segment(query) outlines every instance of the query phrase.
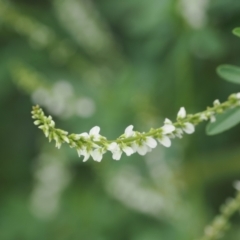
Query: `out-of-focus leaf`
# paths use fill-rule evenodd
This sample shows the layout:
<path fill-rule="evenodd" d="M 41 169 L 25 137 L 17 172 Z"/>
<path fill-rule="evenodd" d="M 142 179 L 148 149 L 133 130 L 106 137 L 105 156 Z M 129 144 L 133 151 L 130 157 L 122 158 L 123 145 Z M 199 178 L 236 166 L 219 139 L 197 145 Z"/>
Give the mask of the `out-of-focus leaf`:
<path fill-rule="evenodd" d="M 235 28 L 233 31 L 233 34 L 239 37 L 240 37 L 240 27 L 237 27 L 239 28 Z"/>
<path fill-rule="evenodd" d="M 231 109 L 227 111 L 224 113 L 217 115 L 216 120 L 216 121 L 207 125 L 206 132 L 209 135 L 213 135 L 218 134 L 227 130 L 233 127 L 239 123 L 240 123 L 240 109 L 238 108 L 236 109 Z"/>
<path fill-rule="evenodd" d="M 240 67 L 235 66 L 231 65 L 222 65 L 218 67 L 217 70 L 218 75 L 224 79 L 233 83 L 240 84 Z"/>

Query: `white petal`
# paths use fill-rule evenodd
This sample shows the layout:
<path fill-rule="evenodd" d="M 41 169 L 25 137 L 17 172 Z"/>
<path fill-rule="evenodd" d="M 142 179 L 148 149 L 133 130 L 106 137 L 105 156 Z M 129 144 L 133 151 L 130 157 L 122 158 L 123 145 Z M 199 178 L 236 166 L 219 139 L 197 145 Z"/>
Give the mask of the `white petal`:
<path fill-rule="evenodd" d="M 119 150 L 120 149 L 117 143 L 116 142 L 112 142 L 112 143 L 108 145 L 108 150 L 112 152 L 113 151 Z"/>
<path fill-rule="evenodd" d="M 146 137 L 146 142 L 145 140 L 146 145 L 150 147 L 151 148 L 155 148 L 157 146 L 157 142 L 154 138 L 150 137 Z"/>
<path fill-rule="evenodd" d="M 89 159 L 90 155 L 90 153 L 85 150 L 82 151 L 82 155 L 84 155 L 83 163 L 84 162 L 85 162 Z"/>
<path fill-rule="evenodd" d="M 184 126 L 183 130 L 188 134 L 192 134 L 195 130 L 195 128 L 193 124 L 191 123 L 187 123 L 189 122 L 185 123 L 184 122 Z"/>
<path fill-rule="evenodd" d="M 181 130 L 183 129 L 177 128 L 175 129 L 175 133 L 174 133 L 176 137 L 181 138 L 182 138 L 183 131 Z"/>
<path fill-rule="evenodd" d="M 36 125 L 38 125 L 42 122 L 39 120 L 38 120 L 34 121 L 35 126 Z"/>
<path fill-rule="evenodd" d="M 177 115 L 178 118 L 185 118 L 186 116 L 186 111 L 184 107 L 181 107 Z"/>
<path fill-rule="evenodd" d="M 98 162 L 100 162 L 102 159 L 103 155 L 101 151 L 101 149 L 95 149 L 95 150 L 91 152 L 91 155 L 93 159 L 94 160 Z"/>
<path fill-rule="evenodd" d="M 128 126 L 125 130 L 125 134 L 126 138 L 130 137 L 134 134 L 133 129 L 133 125 Z"/>
<path fill-rule="evenodd" d="M 164 124 L 168 124 L 172 125 L 172 121 L 167 118 L 166 118 L 164 122 Z"/>
<path fill-rule="evenodd" d="M 77 136 L 79 139 L 83 137 L 84 138 L 89 138 L 89 134 L 85 132 L 84 133 L 78 134 L 77 135 Z"/>
<path fill-rule="evenodd" d="M 56 146 L 59 150 L 61 146 L 61 143 L 60 142 L 56 142 Z"/>
<path fill-rule="evenodd" d="M 138 144 L 137 146 L 136 142 L 133 142 L 131 145 L 131 147 L 133 151 L 133 153 L 137 152 Z"/>
<path fill-rule="evenodd" d="M 121 149 L 120 151 L 117 151 L 113 152 L 112 158 L 115 160 L 120 160 L 122 153 Z"/>
<path fill-rule="evenodd" d="M 128 156 L 132 155 L 134 152 L 134 150 L 130 147 L 128 146 L 124 146 L 122 149 L 126 154 Z"/>
<path fill-rule="evenodd" d="M 219 100 L 217 99 L 213 102 L 214 106 L 219 106 L 221 104 Z"/>
<path fill-rule="evenodd" d="M 240 99 L 240 93 L 237 93 L 236 96 L 237 99 Z"/>
<path fill-rule="evenodd" d="M 98 135 L 100 131 L 100 127 L 96 126 L 92 128 L 89 133 L 91 135 Z"/>
<path fill-rule="evenodd" d="M 162 145 L 166 147 L 170 147 L 171 145 L 171 139 L 170 141 L 169 137 L 163 135 L 160 139 L 157 140 L 162 144 Z"/>
<path fill-rule="evenodd" d="M 206 114 L 202 113 L 200 116 L 200 120 L 208 120 L 208 116 L 207 118 Z"/>
<path fill-rule="evenodd" d="M 141 155 L 145 155 L 148 151 L 148 147 L 146 145 L 142 145 L 137 148 L 137 152 Z"/>
<path fill-rule="evenodd" d="M 77 149 L 78 156 L 80 157 L 82 154 L 82 149 Z"/>
<path fill-rule="evenodd" d="M 174 126 L 170 124 L 166 124 L 162 127 L 163 133 L 163 134 L 167 134 L 171 133 L 175 130 L 175 126 Z"/>

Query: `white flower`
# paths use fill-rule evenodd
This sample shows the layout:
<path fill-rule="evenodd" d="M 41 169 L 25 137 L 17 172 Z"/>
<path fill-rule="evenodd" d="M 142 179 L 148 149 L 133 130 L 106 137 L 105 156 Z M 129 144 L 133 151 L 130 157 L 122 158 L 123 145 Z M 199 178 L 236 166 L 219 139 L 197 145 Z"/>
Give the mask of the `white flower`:
<path fill-rule="evenodd" d="M 205 113 L 201 113 L 200 118 L 200 120 L 208 120 L 208 118 L 206 114 Z"/>
<path fill-rule="evenodd" d="M 132 125 L 128 126 L 125 130 L 125 136 L 126 138 L 131 137 L 134 135 L 133 126 L 134 125 Z"/>
<path fill-rule="evenodd" d="M 181 107 L 177 115 L 177 118 L 181 118 L 182 119 L 186 117 L 186 111 L 184 107 Z"/>
<path fill-rule="evenodd" d="M 56 148 L 60 149 L 61 145 L 61 142 L 60 141 L 56 141 L 56 146 L 55 144 Z"/>
<path fill-rule="evenodd" d="M 34 125 L 38 125 L 42 122 L 39 120 L 35 120 L 34 123 Z"/>
<path fill-rule="evenodd" d="M 82 148 L 78 148 L 77 151 L 79 158 L 82 154 L 84 157 L 83 162 L 85 162 L 89 159 L 90 155 L 90 153 L 91 152 L 87 151 L 86 147 Z"/>
<path fill-rule="evenodd" d="M 156 148 L 157 144 L 157 142 L 154 138 L 149 136 L 150 137 L 146 137 L 146 140 L 142 143 L 144 144 L 151 148 L 152 150 L 152 148 Z"/>
<path fill-rule="evenodd" d="M 80 134 L 76 134 L 74 137 L 75 140 L 79 140 L 79 139 L 83 138 L 87 140 L 91 139 L 91 140 L 95 141 L 99 141 L 101 137 L 100 133 L 99 135 L 100 129 L 100 127 L 96 126 L 92 128 L 89 132 L 89 134 L 85 132 Z"/>
<path fill-rule="evenodd" d="M 106 151 L 102 148 L 98 148 L 94 150 L 91 152 L 91 155 L 93 159 L 94 160 L 98 162 L 101 162 L 103 155 Z"/>
<path fill-rule="evenodd" d="M 122 149 L 126 154 L 128 156 L 132 155 L 134 152 L 134 150 L 130 147 L 126 145 L 124 145 L 123 144 Z"/>
<path fill-rule="evenodd" d="M 90 157 L 90 152 L 86 151 L 88 150 L 84 150 L 83 149 L 82 154 L 84 157 L 83 162 L 86 162 Z"/>
<path fill-rule="evenodd" d="M 183 131 L 181 130 L 183 129 L 177 128 L 175 129 L 175 133 L 174 133 L 176 137 L 181 138 L 182 138 Z"/>
<path fill-rule="evenodd" d="M 100 127 L 96 126 L 92 128 L 89 133 L 90 138 L 94 140 L 95 141 L 99 141 L 101 136 L 99 135 L 100 129 Z"/>
<path fill-rule="evenodd" d="M 213 103 L 214 106 L 219 106 L 221 104 L 219 100 L 217 98 Z"/>
<path fill-rule="evenodd" d="M 145 155 L 149 150 L 149 148 L 146 144 L 142 143 L 140 145 L 135 142 L 132 144 L 132 147 L 134 151 L 134 152 L 138 152 L 138 154 L 143 155 Z"/>
<path fill-rule="evenodd" d="M 170 147 L 171 145 L 171 141 L 169 137 L 164 135 L 161 136 L 163 137 L 158 138 L 159 144 L 160 142 L 163 146 L 167 147 Z"/>
<path fill-rule="evenodd" d="M 152 151 L 152 148 L 155 148 L 157 145 L 157 141 L 152 137 L 146 137 L 146 139 L 141 141 L 142 142 L 138 143 L 135 142 L 132 144 L 132 148 L 134 152 L 138 152 L 140 155 L 144 155 L 148 152 Z"/>
<path fill-rule="evenodd" d="M 159 142 L 161 144 L 166 147 L 170 147 L 171 145 L 171 141 L 169 137 L 173 137 L 173 138 L 175 137 L 173 133 L 174 132 L 176 128 L 175 127 L 172 123 L 172 121 L 166 118 L 164 122 L 164 126 L 160 129 L 162 129 L 162 136 L 157 139 Z M 167 135 L 169 136 L 166 136 Z"/>
<path fill-rule="evenodd" d="M 195 128 L 193 124 L 188 122 L 183 124 L 184 125 L 183 130 L 184 131 L 188 134 L 192 134 L 195 130 Z"/>
<path fill-rule="evenodd" d="M 240 92 L 236 94 L 236 98 L 240 100 Z"/>
<path fill-rule="evenodd" d="M 112 152 L 113 155 L 112 156 L 114 160 L 120 160 L 122 153 L 122 151 L 119 146 L 116 142 L 112 142 L 110 145 L 109 143 L 108 150 Z"/>
<path fill-rule="evenodd" d="M 162 128 L 162 134 L 168 134 L 172 133 L 175 129 L 175 127 L 170 120 L 166 118 L 164 122 L 164 126 Z"/>
<path fill-rule="evenodd" d="M 190 134 L 194 132 L 195 130 L 195 128 L 193 124 L 189 122 L 186 122 L 185 124 L 184 122 L 181 131 L 176 129 L 175 135 L 180 138 L 182 138 L 182 130 L 187 134 Z M 186 111 L 184 107 L 181 107 L 178 113 L 177 118 L 180 119 L 186 118 Z"/>

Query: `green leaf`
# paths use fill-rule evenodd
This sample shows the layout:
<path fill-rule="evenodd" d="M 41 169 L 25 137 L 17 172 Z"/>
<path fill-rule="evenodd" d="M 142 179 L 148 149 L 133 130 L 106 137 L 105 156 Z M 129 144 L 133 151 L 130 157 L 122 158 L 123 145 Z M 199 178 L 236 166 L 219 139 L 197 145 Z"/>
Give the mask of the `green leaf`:
<path fill-rule="evenodd" d="M 216 116 L 216 121 L 207 125 L 206 132 L 209 135 L 213 135 L 218 134 L 227 130 L 235 126 L 239 123 L 240 123 L 240 108 L 236 108 L 234 109 L 230 109 L 223 113 Z"/>
<path fill-rule="evenodd" d="M 235 28 L 233 31 L 233 34 L 239 37 L 240 37 L 240 27 L 237 27 L 239 28 Z"/>
<path fill-rule="evenodd" d="M 240 67 L 235 66 L 231 65 L 222 65 L 218 67 L 217 70 L 218 75 L 224 79 L 233 83 L 240 84 Z"/>

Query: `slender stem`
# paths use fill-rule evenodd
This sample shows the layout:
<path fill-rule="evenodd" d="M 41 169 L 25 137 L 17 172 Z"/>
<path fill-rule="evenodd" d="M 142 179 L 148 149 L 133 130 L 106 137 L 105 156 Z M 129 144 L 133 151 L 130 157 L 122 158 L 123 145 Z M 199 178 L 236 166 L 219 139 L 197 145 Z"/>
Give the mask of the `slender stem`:
<path fill-rule="evenodd" d="M 228 200 L 226 204 L 222 206 L 221 210 L 221 214 L 215 217 L 212 223 L 212 224 L 207 227 L 206 227 L 204 236 L 198 240 L 216 240 L 222 237 L 229 227 L 229 222 L 231 217 L 239 210 L 240 210 L 240 191 L 238 191 L 234 199 Z"/>

